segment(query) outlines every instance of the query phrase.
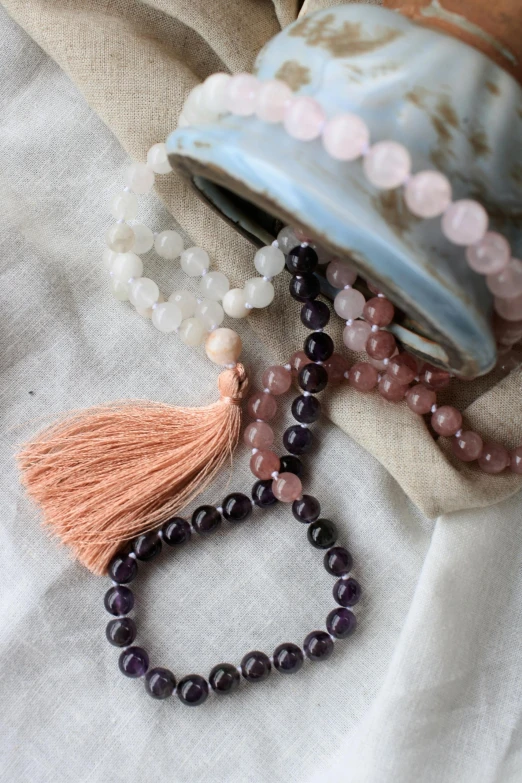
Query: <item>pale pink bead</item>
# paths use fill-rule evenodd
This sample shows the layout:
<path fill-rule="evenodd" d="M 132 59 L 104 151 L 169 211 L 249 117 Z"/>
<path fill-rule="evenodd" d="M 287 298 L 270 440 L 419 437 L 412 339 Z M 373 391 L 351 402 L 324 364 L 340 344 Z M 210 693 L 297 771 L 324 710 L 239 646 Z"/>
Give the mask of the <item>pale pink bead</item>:
<path fill-rule="evenodd" d="M 522 337 L 522 319 L 514 321 L 505 320 L 496 313 L 495 312 L 493 320 L 493 329 L 495 337 L 498 343 L 509 346 L 513 345 L 519 341 Z"/>
<path fill-rule="evenodd" d="M 257 478 L 265 480 L 271 478 L 273 473 L 279 471 L 280 465 L 280 460 L 275 452 L 268 450 L 261 450 L 253 454 L 250 460 L 250 467 L 251 471 Z"/>
<path fill-rule="evenodd" d="M 441 225 L 443 234 L 454 244 L 465 246 L 479 242 L 484 236 L 488 227 L 488 216 L 484 208 L 481 204 L 473 200 L 468 199 L 464 199 L 452 203 L 445 212 L 442 218 Z"/>
<path fill-rule="evenodd" d="M 431 420 L 431 424 L 433 428 L 439 435 L 446 436 L 454 435 L 462 426 L 462 415 L 457 409 L 452 406 L 446 405 L 439 408 L 433 414 Z"/>
<path fill-rule="evenodd" d="M 406 393 L 406 402 L 409 408 L 415 413 L 421 415 L 429 413 L 432 407 L 436 402 L 436 395 L 435 391 L 428 389 L 424 385 L 419 383 L 408 389 Z"/>
<path fill-rule="evenodd" d="M 395 309 L 392 303 L 384 297 L 377 297 L 370 298 L 366 303 L 363 312 L 363 316 L 370 324 L 382 327 L 387 326 L 392 322 L 395 313 Z"/>
<path fill-rule="evenodd" d="M 309 97 L 304 96 L 293 98 L 287 106 L 284 113 L 284 126 L 288 134 L 295 139 L 303 141 L 309 141 L 319 137 L 325 122 L 325 116 L 321 106 L 317 101 Z"/>
<path fill-rule="evenodd" d="M 510 465 L 511 471 L 517 474 L 522 474 L 522 446 L 519 446 L 511 451 L 510 456 Z"/>
<path fill-rule="evenodd" d="M 329 283 L 335 288 L 341 289 L 348 285 L 351 286 L 355 281 L 357 277 L 357 273 L 349 264 L 342 260 L 335 257 L 328 265 L 326 271 L 326 277 Z"/>
<path fill-rule="evenodd" d="M 488 287 L 495 296 L 506 299 L 517 297 L 522 294 L 522 261 L 512 258 L 506 267 L 499 273 L 495 275 L 488 275 L 486 279 Z"/>
<path fill-rule="evenodd" d="M 469 246 L 466 250 L 466 256 L 469 266 L 476 272 L 484 275 L 497 274 L 503 270 L 508 264 L 511 256 L 511 252 L 509 244 L 503 236 L 495 232 L 487 232 L 481 240 L 477 243 Z"/>
<path fill-rule="evenodd" d="M 352 387 L 362 392 L 366 392 L 374 389 L 378 381 L 378 371 L 368 363 L 360 362 L 352 366 L 349 373 L 349 382 Z"/>
<path fill-rule="evenodd" d="M 265 122 L 272 123 L 278 123 L 283 121 L 285 109 L 293 95 L 292 91 L 286 83 L 278 80 L 269 80 L 261 84 L 256 97 L 255 112 L 258 118 Z"/>
<path fill-rule="evenodd" d="M 272 428 L 264 422 L 253 422 L 246 427 L 244 434 L 244 441 L 246 445 L 252 448 L 263 449 L 267 449 L 274 443 L 274 434 Z"/>
<path fill-rule="evenodd" d="M 334 300 L 334 309 L 339 316 L 345 320 L 355 319 L 361 316 L 365 305 L 365 299 L 363 294 L 353 288 L 339 291 Z"/>
<path fill-rule="evenodd" d="M 521 295 L 508 299 L 506 299 L 495 297 L 494 301 L 495 311 L 503 318 L 508 321 L 518 321 L 522 319 L 522 295 Z"/>
<path fill-rule="evenodd" d="M 279 365 L 275 365 L 266 369 L 262 377 L 262 381 L 264 388 L 269 390 L 274 395 L 280 395 L 285 393 L 290 388 L 292 381 L 291 372 L 284 367 Z"/>
<path fill-rule="evenodd" d="M 351 325 L 346 326 L 343 332 L 343 341 L 348 349 L 357 352 L 364 351 L 371 331 L 371 325 L 365 321 L 357 320 Z"/>
<path fill-rule="evenodd" d="M 408 181 L 405 188 L 405 201 L 412 214 L 424 218 L 432 218 L 443 214 L 451 202 L 452 192 L 451 185 L 447 177 L 436 171 L 427 170 L 419 172 Z"/>
<path fill-rule="evenodd" d="M 231 77 L 226 88 L 226 96 L 227 108 L 232 114 L 240 116 L 250 116 L 254 114 L 256 106 L 256 100 L 259 88 L 259 82 L 252 74 L 241 73 Z"/>
<path fill-rule="evenodd" d="M 323 363 L 328 375 L 328 382 L 329 386 L 341 383 L 345 379 L 345 374 L 349 368 L 349 363 L 347 358 L 337 353 L 333 353 L 331 357 Z"/>
<path fill-rule="evenodd" d="M 413 357 L 406 353 L 401 353 L 397 357 L 391 358 L 387 367 L 387 373 L 401 383 L 408 384 L 412 382 L 416 376 L 418 371 L 416 360 Z"/>
<path fill-rule="evenodd" d="M 269 421 L 274 418 L 277 412 L 277 403 L 272 395 L 264 392 L 259 392 L 250 397 L 247 404 L 247 408 L 250 416 L 254 419 L 265 421 Z"/>
<path fill-rule="evenodd" d="M 491 442 L 484 444 L 483 450 L 479 458 L 478 463 L 480 467 L 484 472 L 492 474 L 497 474 L 503 471 L 509 463 L 510 458 L 509 451 L 500 444 Z"/>
<path fill-rule="evenodd" d="M 282 473 L 272 482 L 272 490 L 275 497 L 282 502 L 291 503 L 302 495 L 302 484 L 298 476 L 292 473 Z"/>
<path fill-rule="evenodd" d="M 322 138 L 324 147 L 328 154 L 335 159 L 345 161 L 351 161 L 359 158 L 368 147 L 370 137 L 369 130 L 366 124 L 359 116 L 349 113 L 344 113 L 334 117 L 327 122 L 323 130 Z"/>
<path fill-rule="evenodd" d="M 403 399 L 408 389 L 408 385 L 401 384 L 393 378 L 387 375 L 384 375 L 379 382 L 378 389 L 382 397 L 386 400 L 396 402 Z"/>
<path fill-rule="evenodd" d="M 407 149 L 401 144 L 391 141 L 381 141 L 372 146 L 364 159 L 363 167 L 367 178 L 374 186 L 380 189 L 393 189 L 403 184 L 410 175 L 411 167 L 411 158 Z"/>
<path fill-rule="evenodd" d="M 292 368 L 291 373 L 296 378 L 300 371 L 306 364 L 310 363 L 310 360 L 304 352 L 305 351 L 297 351 L 291 356 L 290 363 Z"/>
<path fill-rule="evenodd" d="M 479 458 L 482 452 L 483 446 L 482 438 L 476 433 L 472 431 L 466 431 L 452 439 L 452 450 L 456 457 L 462 461 L 466 462 L 470 462 Z"/>

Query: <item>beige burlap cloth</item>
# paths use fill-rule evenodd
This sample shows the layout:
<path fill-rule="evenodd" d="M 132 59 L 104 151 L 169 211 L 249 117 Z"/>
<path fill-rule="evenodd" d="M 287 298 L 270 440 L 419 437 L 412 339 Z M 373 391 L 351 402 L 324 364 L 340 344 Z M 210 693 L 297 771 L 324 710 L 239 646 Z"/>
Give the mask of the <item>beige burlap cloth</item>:
<path fill-rule="evenodd" d="M 148 148 L 174 129 L 186 93 L 213 71 L 249 71 L 261 46 L 300 13 L 338 4 L 338 0 L 260 0 L 67 0 L 1 0 L 14 19 L 60 64 L 134 159 L 143 160 Z M 522 484 L 522 475 L 489 476 L 455 461 L 446 446 L 435 443 L 423 422 L 403 405 L 386 403 L 377 394 L 361 395 L 343 386 L 324 401 L 329 418 L 379 459 L 423 512 L 430 516 L 455 510 L 490 505 L 516 492 Z M 158 191 L 173 214 L 195 243 L 207 248 L 216 265 L 229 276 L 233 284 L 240 285 L 251 275 L 252 247 L 198 200 L 189 188 L 174 175 L 158 179 Z M 465 406 L 465 425 L 511 447 L 522 443 L 522 413 L 521 374 L 517 371 L 481 394 L 486 385 L 454 383 L 446 398 Z M 285 359 L 302 344 L 304 333 L 299 324 L 298 308 L 284 292 L 286 281 L 280 282 L 275 304 L 265 313 L 255 313 L 249 323 L 266 340 L 276 346 L 281 359 Z M 340 340 L 340 326 L 334 326 L 338 345 Z"/>

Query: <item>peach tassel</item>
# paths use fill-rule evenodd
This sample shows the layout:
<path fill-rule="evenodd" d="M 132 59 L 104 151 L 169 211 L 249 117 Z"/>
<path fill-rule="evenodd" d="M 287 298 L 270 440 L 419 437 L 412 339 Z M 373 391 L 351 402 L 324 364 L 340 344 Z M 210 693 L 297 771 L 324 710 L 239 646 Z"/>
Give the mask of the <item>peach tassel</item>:
<path fill-rule="evenodd" d="M 222 372 L 218 380 L 220 401 L 204 408 L 178 408 L 159 403 L 133 401 L 116 403 L 70 414 L 66 419 L 43 432 L 23 448 L 18 457 L 23 483 L 29 494 L 42 507 L 45 523 L 72 551 L 75 557 L 95 574 L 104 574 L 110 561 L 125 540 L 154 528 L 178 513 L 209 484 L 226 461 L 230 459 L 238 441 L 241 421 L 240 404 L 248 385 L 244 367 L 239 364 Z"/>

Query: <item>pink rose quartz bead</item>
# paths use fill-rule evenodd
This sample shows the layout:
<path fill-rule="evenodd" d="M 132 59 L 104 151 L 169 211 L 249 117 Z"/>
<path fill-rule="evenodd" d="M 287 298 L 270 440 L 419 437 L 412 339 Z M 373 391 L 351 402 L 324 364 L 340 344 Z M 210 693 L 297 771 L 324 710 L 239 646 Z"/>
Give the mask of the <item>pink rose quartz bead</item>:
<path fill-rule="evenodd" d="M 522 337 L 522 319 L 514 321 L 505 320 L 496 313 L 495 312 L 493 320 L 493 332 L 498 343 L 509 346 L 513 345 L 519 341 Z"/>
<path fill-rule="evenodd" d="M 378 381 L 378 371 L 368 363 L 360 362 L 354 365 L 350 370 L 349 375 L 349 385 L 361 392 L 368 392 L 375 388 Z"/>
<path fill-rule="evenodd" d="M 487 230 L 488 224 L 488 216 L 483 206 L 474 200 L 464 199 L 452 203 L 444 213 L 441 224 L 443 233 L 449 240 L 455 244 L 465 246 L 473 244 L 482 240 Z"/>
<path fill-rule="evenodd" d="M 522 446 L 519 446 L 511 451 L 510 456 L 510 465 L 511 471 L 517 474 L 522 474 Z"/>
<path fill-rule="evenodd" d="M 436 171 L 420 171 L 408 181 L 405 188 L 405 201 L 410 211 L 416 216 L 427 219 L 442 215 L 451 203 L 452 191 L 451 185 L 447 177 Z"/>
<path fill-rule="evenodd" d="M 360 157 L 368 148 L 370 136 L 368 126 L 359 116 L 349 113 L 344 113 L 336 116 L 329 120 L 324 127 L 322 137 L 324 148 L 332 158 L 344 161 L 352 161 Z"/>
<path fill-rule="evenodd" d="M 511 256 L 510 246 L 506 239 L 501 235 L 495 232 L 487 232 L 481 240 L 477 243 L 469 246 L 466 250 L 466 258 L 471 269 L 480 274 L 484 275 L 497 274 L 503 270 L 508 264 Z"/>
<path fill-rule="evenodd" d="M 365 305 L 363 312 L 363 316 L 370 324 L 382 327 L 388 326 L 393 320 L 395 312 L 395 308 L 391 302 L 385 298 L 381 297 L 375 297 L 368 300 Z"/>
<path fill-rule="evenodd" d="M 381 292 L 379 288 L 374 284 L 367 280 L 367 284 L 368 288 L 373 294 L 377 296 Z"/>
<path fill-rule="evenodd" d="M 368 357 L 368 363 L 369 363 L 380 372 L 386 372 L 389 360 L 389 359 L 395 356 L 399 355 L 399 350 L 396 348 L 392 356 L 391 357 L 387 357 L 386 361 L 380 360 L 375 359 L 371 357 Z"/>
<path fill-rule="evenodd" d="M 488 275 L 486 279 L 488 287 L 493 294 L 499 298 L 508 299 L 518 297 L 522 294 L 522 261 L 512 258 L 504 270 L 495 275 Z"/>
<path fill-rule="evenodd" d="M 341 259 L 335 258 L 328 265 L 326 271 L 326 277 L 328 281 L 334 288 L 341 289 L 347 286 L 352 286 L 357 277 L 357 272 L 347 263 Z"/>
<path fill-rule="evenodd" d="M 243 116 L 250 116 L 254 114 L 256 106 L 256 100 L 260 85 L 257 79 L 250 74 L 245 73 L 241 73 L 231 77 L 226 88 L 226 102 L 228 110 L 234 115 Z"/>
<path fill-rule="evenodd" d="M 409 388 L 406 393 L 406 402 L 409 408 L 415 413 L 421 415 L 429 413 L 433 405 L 436 404 L 436 395 L 435 391 L 428 389 L 424 385 L 419 383 Z"/>
<path fill-rule="evenodd" d="M 476 460 L 480 457 L 483 447 L 483 442 L 481 436 L 472 431 L 466 431 L 455 437 L 452 441 L 452 450 L 456 457 L 462 461 L 469 462 Z"/>
<path fill-rule="evenodd" d="M 417 375 L 417 362 L 413 357 L 406 353 L 402 353 L 390 360 L 386 370 L 387 374 L 396 379 L 399 383 L 408 384 L 412 382 Z"/>
<path fill-rule="evenodd" d="M 403 399 L 408 389 L 408 385 L 401 384 L 393 378 L 385 374 L 381 379 L 378 386 L 379 392 L 383 398 L 389 401 L 396 402 Z"/>
<path fill-rule="evenodd" d="M 285 108 L 284 117 L 284 126 L 288 134 L 295 139 L 302 141 L 310 141 L 319 137 L 325 122 L 325 116 L 321 106 L 315 99 L 305 96 L 293 98 Z"/>
<path fill-rule="evenodd" d="M 503 299 L 495 296 L 494 303 L 495 311 L 503 318 L 508 321 L 518 321 L 522 319 L 522 295 L 508 299 Z"/>
<path fill-rule="evenodd" d="M 401 144 L 391 141 L 381 141 L 372 146 L 364 159 L 363 166 L 365 174 L 370 183 L 380 189 L 393 189 L 403 184 L 410 175 L 411 167 L 411 158 L 407 149 Z"/>
<path fill-rule="evenodd" d="M 274 443 L 274 434 L 272 428 L 264 422 L 253 422 L 246 427 L 243 438 L 246 445 L 252 448 L 256 448 L 262 450 L 268 449 Z"/>
<path fill-rule="evenodd" d="M 355 289 L 342 289 L 336 296 L 334 300 L 334 309 L 339 316 L 345 320 L 356 319 L 362 315 L 365 303 L 364 295 Z"/>
<path fill-rule="evenodd" d="M 396 348 L 396 342 L 394 337 L 391 333 L 384 331 L 371 332 L 366 345 L 366 351 L 370 357 L 381 361 L 387 358 L 391 358 Z"/>
<path fill-rule="evenodd" d="M 279 365 L 275 365 L 266 369 L 262 377 L 262 381 L 264 388 L 269 390 L 271 394 L 278 396 L 287 392 L 291 385 L 292 381 L 291 372 L 284 367 Z"/>
<path fill-rule="evenodd" d="M 446 371 L 428 364 L 425 364 L 422 369 L 421 376 L 421 380 L 428 389 L 438 391 L 447 387 L 450 382 L 450 374 Z"/>
<path fill-rule="evenodd" d="M 484 444 L 482 453 L 478 460 L 478 463 L 480 467 L 484 472 L 492 474 L 497 474 L 503 471 L 509 463 L 510 459 L 509 451 L 500 444 L 492 442 Z"/>
<path fill-rule="evenodd" d="M 336 385 L 342 382 L 345 378 L 345 374 L 349 369 L 349 362 L 345 357 L 335 352 L 328 360 L 324 362 L 324 366 L 328 374 L 328 381 L 329 385 Z"/>
<path fill-rule="evenodd" d="M 436 433 L 442 436 L 450 436 L 455 434 L 462 426 L 462 415 L 457 409 L 452 406 L 447 405 L 439 407 L 431 417 L 431 424 Z"/>
<path fill-rule="evenodd" d="M 251 396 L 248 400 L 247 407 L 249 415 L 254 419 L 264 421 L 269 421 L 273 419 L 277 412 L 277 405 L 276 401 L 272 395 L 264 392 L 260 392 Z"/>
<path fill-rule="evenodd" d="M 306 364 L 310 363 L 310 360 L 304 352 L 305 351 L 297 351 L 291 356 L 290 362 L 292 369 L 292 376 L 297 377 L 300 371 Z"/>
<path fill-rule="evenodd" d="M 268 450 L 261 450 L 251 456 L 250 463 L 250 467 L 251 471 L 257 478 L 265 480 L 271 478 L 273 473 L 279 471 L 280 465 L 280 460 L 275 452 Z"/>
<path fill-rule="evenodd" d="M 278 80 L 270 80 L 265 82 L 261 83 L 257 93 L 255 107 L 255 112 L 258 118 L 267 123 L 278 123 L 283 121 L 285 109 L 294 94 L 286 83 Z"/>
<path fill-rule="evenodd" d="M 272 485 L 272 490 L 275 497 L 282 502 L 291 503 L 302 495 L 302 484 L 299 478 L 295 474 L 289 473 L 281 473 L 276 480 L 275 478 Z"/>
<path fill-rule="evenodd" d="M 366 344 L 371 333 L 371 326 L 366 321 L 356 320 L 352 325 L 346 326 L 343 332 L 343 341 L 346 347 L 351 350 L 357 352 L 361 352 L 365 350 Z"/>

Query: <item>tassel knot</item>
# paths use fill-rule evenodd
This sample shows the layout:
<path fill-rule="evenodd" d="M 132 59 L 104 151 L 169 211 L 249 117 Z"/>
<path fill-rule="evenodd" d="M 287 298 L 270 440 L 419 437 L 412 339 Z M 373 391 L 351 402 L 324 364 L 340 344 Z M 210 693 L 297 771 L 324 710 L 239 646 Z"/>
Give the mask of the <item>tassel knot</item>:
<path fill-rule="evenodd" d="M 240 405 L 246 394 L 248 387 L 248 380 L 245 369 L 242 364 L 236 364 L 233 368 L 227 369 L 221 373 L 218 379 L 218 388 L 220 392 L 221 401 L 230 404 Z"/>

